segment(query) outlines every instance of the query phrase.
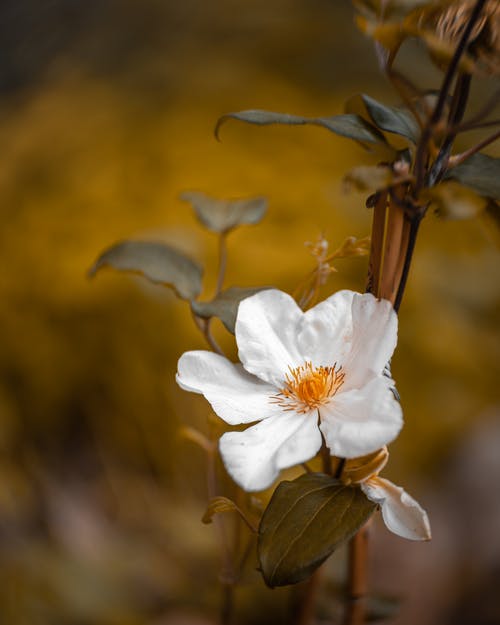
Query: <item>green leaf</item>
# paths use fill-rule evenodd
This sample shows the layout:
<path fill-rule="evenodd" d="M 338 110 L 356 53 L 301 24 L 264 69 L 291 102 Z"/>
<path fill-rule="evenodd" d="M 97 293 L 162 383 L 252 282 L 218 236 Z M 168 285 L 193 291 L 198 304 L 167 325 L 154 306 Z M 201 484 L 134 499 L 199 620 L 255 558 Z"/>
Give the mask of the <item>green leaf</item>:
<path fill-rule="evenodd" d="M 353 139 L 365 143 L 386 143 L 384 136 L 379 130 L 357 114 L 343 114 L 329 117 L 309 118 L 294 115 L 258 110 L 247 110 L 226 114 L 219 118 L 215 128 L 215 135 L 218 139 L 221 125 L 229 119 L 233 119 L 253 124 L 260 125 L 282 124 L 287 125 L 310 125 L 322 127 L 338 135 Z"/>
<path fill-rule="evenodd" d="M 403 136 L 414 143 L 417 143 L 420 133 L 420 129 L 414 117 L 407 109 L 385 105 L 364 94 L 361 97 L 366 107 L 368 114 L 377 127 L 385 131 Z"/>
<path fill-rule="evenodd" d="M 244 299 L 260 291 L 271 287 L 232 287 L 223 291 L 215 298 L 208 302 L 192 302 L 192 308 L 196 315 L 205 318 L 216 317 L 220 319 L 229 332 L 234 333 L 237 313 L 240 302 Z"/>
<path fill-rule="evenodd" d="M 477 153 L 468 158 L 467 160 L 446 172 L 445 178 L 449 178 L 454 179 L 467 186 L 484 196 L 499 200 L 500 198 L 500 158 L 492 157 L 481 153 Z"/>
<path fill-rule="evenodd" d="M 225 200 L 213 198 L 200 192 L 188 191 L 181 194 L 180 198 L 185 201 L 191 203 L 200 222 L 210 230 L 219 233 L 225 233 L 240 225 L 247 224 L 256 224 L 262 219 L 267 209 L 267 199 L 263 197 L 244 199 Z"/>
<path fill-rule="evenodd" d="M 172 287 L 180 298 L 190 300 L 198 296 L 202 288 L 201 280 L 202 274 L 202 268 L 182 253 L 166 244 L 158 242 L 132 241 L 123 241 L 112 246 L 102 253 L 88 272 L 92 278 L 101 268 L 108 266 L 121 271 L 125 271 L 142 275 L 153 283 L 165 285 Z"/>
<path fill-rule="evenodd" d="M 330 476 L 318 473 L 307 473 L 293 481 L 281 482 L 274 493 L 260 523 L 258 549 L 261 568 L 266 583 L 271 587 L 297 583 L 308 577 L 338 546 L 350 538 L 367 520 L 376 508 L 376 504 L 368 500 L 359 487 L 346 486 Z"/>

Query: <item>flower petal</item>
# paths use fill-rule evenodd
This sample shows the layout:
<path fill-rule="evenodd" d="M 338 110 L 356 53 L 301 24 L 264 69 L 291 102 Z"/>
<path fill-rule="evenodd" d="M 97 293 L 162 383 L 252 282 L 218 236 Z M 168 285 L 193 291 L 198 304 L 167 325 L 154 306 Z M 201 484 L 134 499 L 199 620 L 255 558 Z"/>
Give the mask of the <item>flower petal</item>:
<path fill-rule="evenodd" d="M 350 350 L 350 338 L 352 334 L 352 306 L 353 298 L 356 294 L 352 291 L 342 289 L 304 313 L 298 338 L 300 351 L 305 361 L 311 361 L 314 366 L 332 366 L 335 362 L 342 364 L 345 359 L 346 352 Z"/>
<path fill-rule="evenodd" d="M 271 402 L 271 397 L 277 393 L 276 388 L 264 382 L 246 372 L 241 365 L 236 365 L 220 355 L 207 351 L 191 351 L 183 354 L 179 360 L 176 380 L 183 389 L 193 392 L 203 394 L 210 403 L 218 416 L 231 425 L 254 422 L 282 412 L 282 408 Z"/>
<path fill-rule="evenodd" d="M 239 357 L 246 370 L 269 383 L 281 387 L 289 366 L 294 368 L 303 363 L 297 344 L 298 326 L 304 314 L 291 296 L 278 290 L 265 290 L 245 299 L 240 303 L 237 316 L 235 331 L 239 352 Z"/>
<path fill-rule="evenodd" d="M 247 491 L 256 491 L 263 490 L 270 486 L 277 477 L 280 470 L 306 461 L 315 456 L 321 445 L 321 435 L 317 425 L 317 415 L 315 411 L 304 414 L 288 412 L 270 418 L 241 432 L 228 432 L 221 437 L 219 445 L 222 458 L 228 472 L 237 484 Z"/>
<path fill-rule="evenodd" d="M 321 419 L 320 428 L 324 435 L 326 443 L 332 455 L 348 458 L 352 458 L 365 455 L 377 450 L 395 439 L 401 429 L 403 423 L 401 406 L 394 396 L 391 390 L 392 381 L 382 376 L 374 378 L 361 389 L 355 389 L 345 392 L 338 392 L 327 405 L 321 406 L 319 410 Z"/>
<path fill-rule="evenodd" d="M 431 532 L 429 520 L 426 512 L 404 489 L 383 478 L 375 477 L 360 485 L 362 490 L 370 500 L 381 506 L 381 510 L 384 521 L 389 530 L 402 537 L 411 540 L 431 540 Z"/>
<path fill-rule="evenodd" d="M 398 318 L 389 300 L 379 300 L 370 294 L 359 294 L 355 293 L 352 302 L 352 335 L 346 339 L 349 343 L 349 350 L 342 365 L 346 374 L 345 389 L 358 388 L 364 384 L 373 374 L 380 375 L 393 354 L 397 341 Z"/>

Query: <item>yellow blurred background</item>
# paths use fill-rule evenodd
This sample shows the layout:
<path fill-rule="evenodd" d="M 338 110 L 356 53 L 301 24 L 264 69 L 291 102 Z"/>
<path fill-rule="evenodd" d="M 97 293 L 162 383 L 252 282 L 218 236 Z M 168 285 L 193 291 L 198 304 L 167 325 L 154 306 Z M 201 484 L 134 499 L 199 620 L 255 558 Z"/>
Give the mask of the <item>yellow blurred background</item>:
<path fill-rule="evenodd" d="M 219 564 L 213 528 L 200 523 L 206 502 L 203 453 L 177 435 L 181 424 L 204 428 L 206 405 L 177 388 L 174 379 L 177 357 L 187 349 L 205 348 L 183 301 L 141 279 L 106 270 L 91 282 L 85 274 L 104 247 L 123 238 L 151 238 L 172 243 L 206 266 L 204 297 L 211 297 L 217 260 L 216 236 L 203 230 L 178 194 L 191 188 L 219 197 L 267 195 L 270 212 L 260 226 L 244 227 L 230 236 L 227 286 L 273 285 L 290 292 L 313 265 L 304 243 L 324 234 L 335 248 L 348 236 L 368 236 L 371 216 L 360 193 L 345 194 L 341 178 L 353 165 L 376 163 L 376 156 L 320 128 L 249 127 L 232 121 L 222 128 L 220 144 L 213 137 L 214 123 L 221 114 L 252 107 L 313 116 L 341 114 L 346 98 L 361 91 L 390 104 L 398 101 L 377 68 L 371 45 L 355 28 L 349 1 L 305 0 L 214 0 L 86 0 L 7 0 L 0 9 L 0 185 L 2 218 L 0 232 L 0 622 L 12 625 L 151 625 L 215 623 Z M 392 449 L 387 476 L 403 486 L 429 510 L 434 537 L 430 544 L 411 544 L 392 536 L 377 522 L 371 559 L 374 594 L 399 598 L 399 613 L 390 622 L 401 625 L 491 625 L 499 622 L 500 544 L 499 299 L 498 236 L 487 221 L 444 222 L 429 214 L 423 226 L 400 318 L 400 340 L 392 367 L 404 405 L 406 427 Z M 246 576 L 236 594 L 239 624 L 286 623 L 287 590 L 266 590 L 255 571 Z M 366 258 L 341 261 L 324 294 L 342 288 L 364 290 Z M 405 53 L 405 64 L 419 83 L 437 88 L 439 76 L 422 53 L 412 46 Z M 328 565 L 332 583 L 341 578 L 345 555 L 341 550 Z M 216 337 L 231 351 L 233 338 L 216 326 Z M 492 85 L 476 85 L 476 104 Z"/>

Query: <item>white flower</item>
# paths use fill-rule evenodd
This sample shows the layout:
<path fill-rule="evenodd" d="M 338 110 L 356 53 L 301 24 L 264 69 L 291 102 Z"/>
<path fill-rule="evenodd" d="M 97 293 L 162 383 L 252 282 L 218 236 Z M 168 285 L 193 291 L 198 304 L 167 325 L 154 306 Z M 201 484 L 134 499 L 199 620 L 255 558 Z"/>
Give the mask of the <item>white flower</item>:
<path fill-rule="evenodd" d="M 241 364 L 235 364 L 223 357 L 208 351 L 187 352 L 179 359 L 177 381 L 183 389 L 203 394 L 220 417 L 230 425 L 261 422 L 241 432 L 227 432 L 220 439 L 220 451 L 227 471 L 240 486 L 248 491 L 263 490 L 272 484 L 280 470 L 306 461 L 315 456 L 321 446 L 323 437 L 332 455 L 351 458 L 375 451 L 396 437 L 402 426 L 402 411 L 392 392 L 393 381 L 381 373 L 391 357 L 397 341 L 397 316 L 390 303 L 368 294 L 340 291 L 304 313 L 289 295 L 277 290 L 265 290 L 243 300 L 239 307 L 235 331 Z"/>
<path fill-rule="evenodd" d="M 404 538 L 411 540 L 431 540 L 431 534 L 430 524 L 426 511 L 402 488 L 397 486 L 388 480 L 377 476 L 387 463 L 389 455 L 386 446 L 373 454 L 346 462 L 342 475 L 342 481 L 347 484 L 358 484 L 369 500 L 380 506 L 383 520 L 390 531 Z"/>

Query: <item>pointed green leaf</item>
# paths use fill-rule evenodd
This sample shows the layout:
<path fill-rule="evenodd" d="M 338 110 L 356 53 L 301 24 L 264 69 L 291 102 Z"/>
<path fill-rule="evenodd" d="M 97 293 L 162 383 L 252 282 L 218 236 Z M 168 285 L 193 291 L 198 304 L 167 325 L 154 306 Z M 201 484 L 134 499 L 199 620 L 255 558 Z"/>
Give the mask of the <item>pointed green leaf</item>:
<path fill-rule="evenodd" d="M 244 199 L 225 200 L 213 198 L 200 192 L 188 191 L 181 194 L 180 198 L 185 201 L 191 203 L 200 222 L 210 230 L 219 233 L 224 233 L 240 225 L 247 224 L 256 224 L 262 219 L 267 209 L 267 199 L 263 197 Z"/>
<path fill-rule="evenodd" d="M 386 143 L 384 136 L 373 126 L 361 117 L 357 115 L 347 114 L 342 114 L 336 116 L 314 119 L 311 123 L 325 128 L 339 135 L 362 142 L 377 143 Z"/>
<path fill-rule="evenodd" d="M 115 269 L 139 274 L 156 284 L 166 285 L 172 287 L 180 298 L 190 300 L 198 296 L 201 291 L 202 268 L 182 253 L 168 245 L 158 242 L 132 241 L 124 241 L 111 246 L 100 255 L 90 270 L 88 275 L 93 276 L 103 267 L 109 266 Z"/>
<path fill-rule="evenodd" d="M 343 114 L 329 117 L 309 118 L 294 115 L 258 110 L 247 110 L 223 115 L 216 124 L 215 135 L 218 139 L 221 125 L 229 119 L 233 119 L 253 124 L 260 125 L 282 124 L 287 125 L 312 125 L 322 127 L 338 135 L 353 139 L 365 143 L 386 143 L 384 136 L 380 131 L 361 117 L 355 114 Z"/>
<path fill-rule="evenodd" d="M 418 124 L 412 114 L 407 109 L 385 105 L 368 96 L 363 94 L 361 97 L 366 107 L 368 114 L 377 127 L 385 131 L 403 136 L 414 143 L 418 141 L 420 130 Z"/>
<path fill-rule="evenodd" d="M 376 509 L 376 505 L 367 499 L 363 492 L 357 487 L 347 486 L 330 476 L 318 473 L 307 473 L 295 480 L 280 483 L 273 495 L 260 523 L 258 549 L 261 568 L 266 583 L 271 587 L 296 583 L 306 578 L 341 544 L 350 538 L 367 520 Z"/>
<path fill-rule="evenodd" d="M 216 298 L 208 302 L 192 302 L 192 308 L 196 315 L 205 318 L 216 317 L 221 320 L 229 332 L 234 333 L 235 326 L 238 307 L 242 300 L 262 290 L 271 287 L 248 287 L 244 288 L 238 287 L 233 287 L 221 292 Z"/>
<path fill-rule="evenodd" d="M 476 191 L 481 195 L 495 199 L 500 199 L 500 158 L 492 157 L 482 153 L 478 153 L 473 155 L 461 164 L 447 171 L 445 178 L 452 178 Z"/>

